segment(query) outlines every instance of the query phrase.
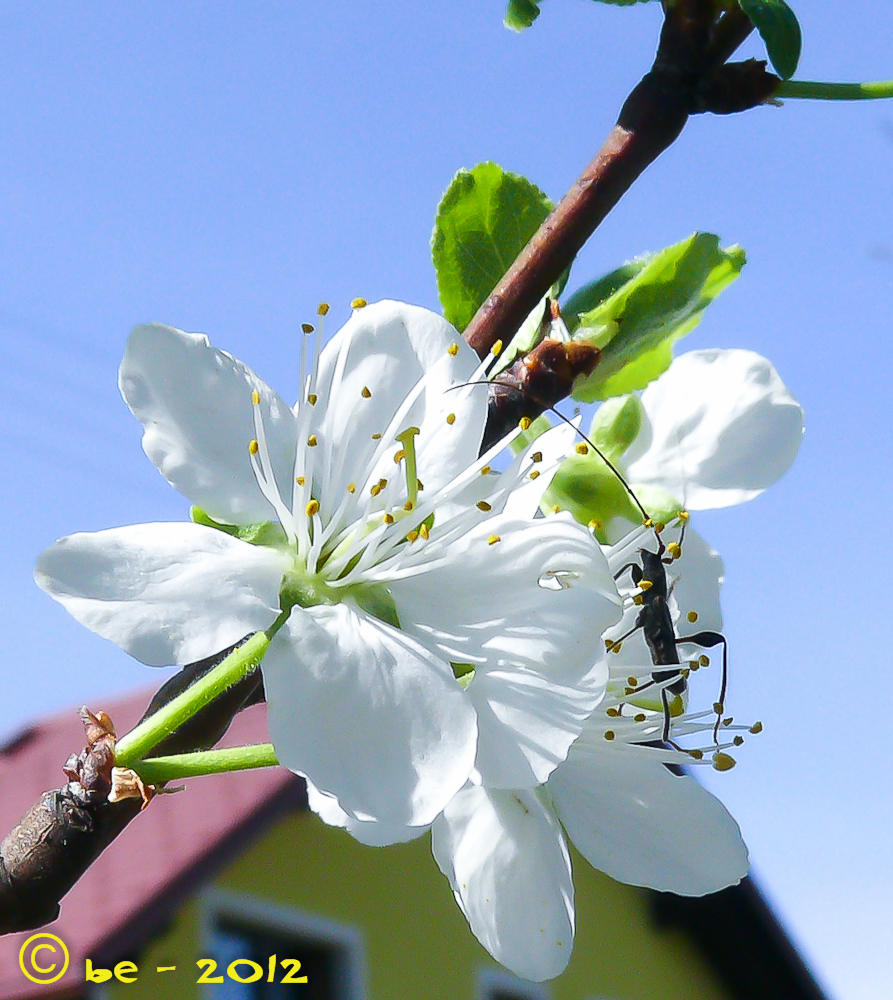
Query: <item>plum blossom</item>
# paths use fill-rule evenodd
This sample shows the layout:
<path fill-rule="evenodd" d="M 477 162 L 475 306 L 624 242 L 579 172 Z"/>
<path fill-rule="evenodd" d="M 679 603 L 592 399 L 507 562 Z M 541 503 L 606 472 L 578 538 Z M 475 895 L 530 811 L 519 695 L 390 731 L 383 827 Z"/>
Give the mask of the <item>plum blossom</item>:
<path fill-rule="evenodd" d="M 120 371 L 120 392 L 144 428 L 143 449 L 169 483 L 195 504 L 194 523 L 154 523 L 68 536 L 40 555 L 36 581 L 80 622 L 149 665 L 181 664 L 203 658 L 284 617 L 262 663 L 271 739 L 282 764 L 304 775 L 355 822 L 411 829 L 429 825 L 470 777 L 491 787 L 532 788 L 543 783 L 562 760 L 603 691 L 586 679 L 600 634 L 620 616 L 620 599 L 605 558 L 590 534 L 569 516 L 535 517 L 544 487 L 573 443 L 573 428 L 557 428 L 527 448 L 499 475 L 489 467 L 508 441 L 479 454 L 486 417 L 487 395 L 474 383 L 485 369 L 451 326 L 429 311 L 391 301 L 358 308 L 341 331 L 302 366 L 301 397 L 293 409 L 249 368 L 201 336 L 158 325 L 138 326 L 130 336 Z"/>
<path fill-rule="evenodd" d="M 589 863 L 620 882 L 686 895 L 704 895 L 738 882 L 747 873 L 748 857 L 738 826 L 722 804 L 679 767 L 713 754 L 740 743 L 739 727 L 723 726 L 723 742 L 713 743 L 714 711 L 673 714 L 668 725 L 658 693 L 676 678 L 657 681 L 644 642 L 623 647 L 593 668 L 594 682 L 600 688 L 607 674 L 606 692 L 565 759 L 540 788 L 508 790 L 469 784 L 453 798 L 433 825 L 432 851 L 475 935 L 496 959 L 520 976 L 539 981 L 560 975 L 570 958 L 574 934 L 574 889 L 566 834 Z M 689 549 L 687 538 L 684 572 L 672 573 L 679 590 L 673 603 L 674 618 L 692 602 L 705 614 L 698 624 L 718 625 L 718 592 L 723 568 L 716 554 L 698 539 Z M 639 528 L 608 553 L 613 572 L 619 572 L 637 546 L 647 545 L 649 532 Z M 607 632 L 607 637 L 623 635 L 639 609 L 629 598 L 625 620 Z M 644 666 L 630 666 L 637 655 Z"/>

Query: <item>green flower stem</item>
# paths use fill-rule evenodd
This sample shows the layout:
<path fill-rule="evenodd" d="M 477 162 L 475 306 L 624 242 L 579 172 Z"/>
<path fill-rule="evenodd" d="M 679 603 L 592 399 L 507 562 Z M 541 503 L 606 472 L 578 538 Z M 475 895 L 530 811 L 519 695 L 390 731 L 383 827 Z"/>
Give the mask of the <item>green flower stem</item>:
<path fill-rule="evenodd" d="M 288 617 L 288 612 L 283 612 L 266 632 L 258 632 L 199 680 L 144 721 L 117 742 L 115 760 L 117 766 L 130 767 L 145 757 L 150 750 L 216 697 L 257 668 L 273 637 Z"/>
<path fill-rule="evenodd" d="M 787 80 L 781 83 L 773 96 L 779 98 L 816 99 L 825 100 L 865 100 L 893 98 L 893 81 L 886 81 L 862 83 L 831 83 Z"/>
<path fill-rule="evenodd" d="M 146 784 L 153 784 L 203 775 L 275 766 L 279 763 L 272 744 L 264 744 L 145 759 L 133 764 L 133 768 Z"/>

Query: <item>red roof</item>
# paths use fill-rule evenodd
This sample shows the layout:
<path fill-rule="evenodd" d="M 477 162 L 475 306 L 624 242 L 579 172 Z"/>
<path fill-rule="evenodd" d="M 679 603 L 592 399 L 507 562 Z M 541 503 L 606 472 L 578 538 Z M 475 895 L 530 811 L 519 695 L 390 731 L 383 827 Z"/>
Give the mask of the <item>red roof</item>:
<path fill-rule="evenodd" d="M 302 783 L 283 768 L 271 768 L 257 771 L 216 775 L 191 779 L 183 793 L 157 796 L 125 829 L 63 900 L 60 918 L 42 929 L 63 939 L 71 955 L 68 972 L 52 986 L 35 984 L 19 969 L 19 948 L 34 931 L 0 937 L 0 998 L 55 997 L 84 990 L 85 959 L 125 951 L 138 925 L 145 935 L 148 924 L 186 895 L 194 882 L 195 869 L 210 865 L 277 813 L 301 801 Z M 44 719 L 15 737 L 0 753 L 0 839 L 13 828 L 42 792 L 66 784 L 61 768 L 70 754 L 82 751 L 85 731 L 75 710 Z M 264 705 L 258 705 L 238 715 L 222 744 L 230 746 L 268 742 Z M 136 724 L 152 695 L 151 690 L 121 700 L 90 704 L 91 711 L 106 710 L 121 734 Z M 47 951 L 38 958 L 46 966 L 56 959 Z"/>

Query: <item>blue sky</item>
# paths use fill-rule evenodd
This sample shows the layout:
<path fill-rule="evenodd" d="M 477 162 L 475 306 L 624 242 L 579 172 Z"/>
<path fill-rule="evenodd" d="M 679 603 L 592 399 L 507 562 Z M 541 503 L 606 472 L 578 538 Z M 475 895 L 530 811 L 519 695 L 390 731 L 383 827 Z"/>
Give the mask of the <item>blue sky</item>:
<path fill-rule="evenodd" d="M 141 521 L 181 519 L 187 509 L 141 454 L 138 427 L 116 393 L 116 370 L 130 326 L 151 319 L 206 332 L 289 396 L 296 393 L 299 326 L 327 299 L 336 329 L 353 297 L 391 297 L 438 308 L 428 243 L 436 202 L 456 170 L 488 158 L 526 175 L 557 200 L 596 150 L 628 91 L 649 65 L 660 21 L 658 5 L 617 9 L 578 0 L 547 0 L 536 28 L 518 37 L 502 28 L 502 0 L 455 0 L 450 4 L 165 2 L 89 4 L 6 0 L 0 7 L 0 337 L 8 384 L 0 402 L 3 532 L 0 590 L 13 646 L 4 663 L 0 731 L 9 732 L 38 714 L 162 679 L 75 624 L 31 580 L 34 557 L 61 534 Z M 731 708 L 740 719 L 762 718 L 767 731 L 743 750 L 734 772 L 706 777 L 741 822 L 761 883 L 825 986 L 840 1000 L 885 999 L 893 976 L 889 921 L 893 803 L 885 739 L 890 670 L 887 607 L 872 592 L 884 590 L 891 472 L 890 332 L 893 327 L 893 104 L 831 105 L 795 102 L 738 116 L 692 120 L 681 138 L 635 185 L 580 256 L 572 281 L 578 284 L 643 251 L 659 248 L 702 228 L 747 248 L 750 264 L 684 346 L 743 346 L 769 356 L 806 410 L 807 433 L 797 465 L 781 483 L 747 507 L 698 516 L 696 525 L 726 559 L 724 606 L 732 655 Z M 804 0 L 796 4 L 806 36 L 801 79 L 883 79 L 892 76 L 893 7 L 879 0 L 830 5 Z"/>

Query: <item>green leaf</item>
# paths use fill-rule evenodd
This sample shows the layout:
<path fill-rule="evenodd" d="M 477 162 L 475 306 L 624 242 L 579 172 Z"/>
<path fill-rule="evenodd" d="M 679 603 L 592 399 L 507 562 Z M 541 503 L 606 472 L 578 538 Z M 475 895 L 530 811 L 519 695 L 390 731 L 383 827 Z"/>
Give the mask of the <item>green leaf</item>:
<path fill-rule="evenodd" d="M 540 0 L 509 0 L 504 21 L 506 27 L 519 32 L 524 29 L 531 26 L 540 13 L 539 6 Z"/>
<path fill-rule="evenodd" d="M 539 6 L 542 0 L 509 0 L 504 21 L 506 26 L 518 32 L 532 25 L 539 16 L 540 12 Z M 597 0 L 597 2 L 623 6 L 632 5 L 642 2 L 651 2 L 651 0 Z"/>
<path fill-rule="evenodd" d="M 656 253 L 637 259 L 577 292 L 570 299 L 562 312 L 574 339 L 600 346 L 603 356 L 592 374 L 574 386 L 573 398 L 589 403 L 643 388 L 670 366 L 674 342 L 698 325 L 703 310 L 738 276 L 747 258 L 738 246 L 721 249 L 717 235 L 696 232 L 690 238 Z"/>
<path fill-rule="evenodd" d="M 447 190 L 438 208 L 432 240 L 432 252 L 439 294 L 446 317 L 461 333 L 552 209 L 553 204 L 541 190 L 523 177 L 506 171 L 492 162 L 485 162 L 469 170 L 460 170 Z"/>
<path fill-rule="evenodd" d="M 796 71 L 801 52 L 802 34 L 797 18 L 789 6 L 782 0 L 739 0 L 740 7 L 753 23 L 765 43 L 770 60 L 774 68 L 782 79 L 789 79 Z"/>

